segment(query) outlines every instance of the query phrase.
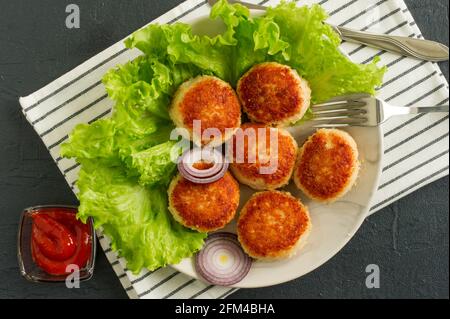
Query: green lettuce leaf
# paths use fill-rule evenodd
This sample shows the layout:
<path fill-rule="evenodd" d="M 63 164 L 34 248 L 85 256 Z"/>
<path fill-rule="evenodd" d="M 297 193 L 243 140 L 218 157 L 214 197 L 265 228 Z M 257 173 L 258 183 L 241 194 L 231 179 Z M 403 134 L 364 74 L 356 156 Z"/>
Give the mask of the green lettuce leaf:
<path fill-rule="evenodd" d="M 138 48 L 152 60 L 164 61 L 165 64 L 169 63 L 178 67 L 186 65 L 198 68 L 202 74 L 213 74 L 224 79 L 230 79 L 229 70 L 230 70 L 227 57 L 229 51 L 225 48 L 230 44 L 222 37 L 210 38 L 206 36 L 201 36 L 193 35 L 192 30 L 190 25 L 179 23 L 171 25 L 163 25 L 153 24 L 136 32 L 124 42 L 128 48 Z"/>
<path fill-rule="evenodd" d="M 127 159 L 127 164 L 129 171 L 129 175 L 137 176 L 140 184 L 148 186 L 156 186 L 154 185 L 168 186 L 176 170 L 176 165 L 175 160 L 180 155 L 180 151 L 176 149 L 176 141 L 168 141 L 168 142 L 157 145 L 143 151 L 132 153 Z"/>
<path fill-rule="evenodd" d="M 139 185 L 135 179 L 129 177 L 121 167 L 107 167 L 92 161 L 85 161 L 80 172 L 78 182 L 80 206 L 78 216 L 85 223 L 88 217 L 94 217 L 95 227 L 102 227 L 105 233 L 111 240 L 112 249 L 116 251 L 127 260 L 127 267 L 136 274 L 145 267 L 151 270 L 170 264 L 175 264 L 188 257 L 201 248 L 206 234 L 196 232 L 185 228 L 175 221 L 173 219 L 167 208 L 167 196 L 165 187 L 147 187 Z"/>
<path fill-rule="evenodd" d="M 87 124 L 80 124 L 76 126 L 70 135 L 68 142 L 62 144 L 60 152 L 61 156 L 71 158 L 75 158 L 80 162 L 83 160 L 97 160 L 107 165 L 120 165 L 119 155 L 115 137 L 116 131 L 114 123 L 109 119 L 100 119 L 89 125 Z"/>
<path fill-rule="evenodd" d="M 71 158 L 75 158 L 80 164 L 85 160 L 99 160 L 103 165 L 116 166 L 122 165 L 125 160 L 132 154 L 165 142 L 169 140 L 170 134 L 174 127 L 172 122 L 164 121 L 149 115 L 144 111 L 139 111 L 133 107 L 117 104 L 111 118 L 97 120 L 91 124 L 81 124 L 77 125 L 69 136 L 68 142 L 62 144 L 60 152 L 61 156 Z"/>
<path fill-rule="evenodd" d="M 146 111 L 153 117 L 157 119 L 169 120 L 168 110 L 167 106 L 169 105 L 171 96 L 179 85 L 185 81 L 199 74 L 201 71 L 192 65 L 176 65 L 166 60 L 161 61 L 155 58 L 141 56 L 136 59 L 109 71 L 103 78 L 103 82 L 108 93 L 111 98 L 121 105 L 136 109 L 134 112 Z"/>
<path fill-rule="evenodd" d="M 282 40 L 279 27 L 272 20 L 261 17 L 251 18 L 249 10 L 239 5 L 230 6 L 226 1 L 219 1 L 213 8 L 211 12 L 211 19 L 221 19 L 227 27 L 226 36 L 233 36 L 235 40 L 229 42 L 234 44 L 229 50 L 227 60 L 228 65 L 229 63 L 231 69 L 229 82 L 235 86 L 240 77 L 254 65 L 260 63 L 274 60 L 274 56 L 278 53 L 283 53 L 290 45 Z"/>

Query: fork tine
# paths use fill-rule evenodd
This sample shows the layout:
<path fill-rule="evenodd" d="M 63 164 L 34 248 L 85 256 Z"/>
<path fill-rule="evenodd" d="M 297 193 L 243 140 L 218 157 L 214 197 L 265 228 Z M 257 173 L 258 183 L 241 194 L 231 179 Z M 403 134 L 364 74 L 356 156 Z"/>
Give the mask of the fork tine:
<path fill-rule="evenodd" d="M 319 125 L 314 125 L 313 128 L 318 128 L 316 129 L 325 128 L 342 128 L 349 127 L 352 125 L 348 124 L 317 124 Z"/>
<path fill-rule="evenodd" d="M 314 111 L 313 113 L 315 117 L 326 116 L 324 117 L 344 116 L 351 116 L 364 115 L 368 113 L 367 109 L 355 108 L 354 109 L 350 108 L 350 109 L 322 109 L 318 111 Z"/>
<path fill-rule="evenodd" d="M 358 116 L 340 115 L 336 115 L 334 116 L 330 116 L 316 117 L 311 119 L 311 121 L 317 122 L 321 121 L 325 121 L 344 120 L 350 120 L 361 121 L 365 121 L 369 120 L 365 117 L 363 116 Z"/>
<path fill-rule="evenodd" d="M 354 94 L 337 97 L 323 103 L 317 104 L 312 106 L 312 109 L 314 116 L 311 121 L 314 128 L 333 128 L 355 126 L 365 126 L 369 121 L 369 111 L 367 108 L 368 103 L 366 99 L 371 95 L 363 93 L 357 93 L 359 94 Z"/>
<path fill-rule="evenodd" d="M 370 94 L 360 93 L 359 94 L 355 94 L 342 96 L 334 98 L 331 99 L 325 102 L 317 104 L 312 106 L 314 108 L 328 106 L 326 107 L 337 106 L 351 106 L 355 105 L 364 106 L 366 105 L 366 102 L 360 100 L 370 97 Z"/>
<path fill-rule="evenodd" d="M 329 117 L 315 118 L 311 120 L 313 123 L 313 127 L 318 128 L 340 127 L 357 126 L 362 126 L 368 122 L 368 118 L 363 116 L 336 116 L 334 117 Z"/>
<path fill-rule="evenodd" d="M 352 108 L 359 107 L 359 108 L 367 106 L 367 104 L 365 101 L 349 100 L 347 101 L 327 102 L 325 103 L 313 105 L 312 108 L 313 110 L 328 109 L 337 109 Z"/>
<path fill-rule="evenodd" d="M 366 106 L 367 105 L 365 102 L 361 101 L 344 101 L 340 102 L 323 104 L 320 104 L 312 106 L 312 109 L 314 112 L 324 110 L 335 110 L 346 109 L 361 108 Z"/>
<path fill-rule="evenodd" d="M 332 98 L 328 101 L 327 102 L 349 101 L 361 100 L 362 99 L 371 97 L 371 95 L 366 93 L 354 93 L 356 94 L 351 94 L 347 95 L 339 96 Z"/>

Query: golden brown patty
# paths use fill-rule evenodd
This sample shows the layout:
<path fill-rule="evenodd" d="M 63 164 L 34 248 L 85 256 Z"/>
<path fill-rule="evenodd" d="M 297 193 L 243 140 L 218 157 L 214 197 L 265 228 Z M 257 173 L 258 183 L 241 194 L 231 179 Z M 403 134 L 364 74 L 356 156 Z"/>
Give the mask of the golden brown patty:
<path fill-rule="evenodd" d="M 182 128 L 186 128 L 189 132 L 192 140 L 193 138 L 193 126 L 194 120 L 201 120 L 201 133 L 210 128 L 217 128 L 220 132 L 221 136 L 217 138 L 207 137 L 202 137 L 202 145 L 218 146 L 230 138 L 233 134 L 235 129 L 239 128 L 241 121 L 241 111 L 239 101 L 234 91 L 230 85 L 216 77 L 208 76 L 200 76 L 182 84 L 177 91 L 174 97 L 169 113 L 176 126 Z M 227 128 L 232 129 L 226 133 Z M 200 140 L 200 136 L 195 137 Z"/>
<path fill-rule="evenodd" d="M 358 174 L 360 165 L 358 159 L 358 151 L 356 143 L 352 137 L 347 133 L 343 131 L 334 129 L 321 129 L 309 138 L 300 150 L 297 166 L 294 172 L 294 180 L 296 184 L 306 195 L 315 200 L 323 202 L 333 202 L 347 193 L 356 181 Z"/>
<path fill-rule="evenodd" d="M 255 194 L 245 205 L 240 214 L 237 231 L 239 240 L 243 248 L 251 257 L 259 259 L 275 260 L 292 256 L 305 242 L 311 228 L 311 222 L 307 208 L 302 204 L 300 200 L 287 193 L 276 191 L 270 191 Z"/>
<path fill-rule="evenodd" d="M 301 78 L 296 71 L 287 66 L 272 62 L 257 65 L 250 69 L 238 82 L 237 91 L 244 110 L 252 121 L 268 125 L 281 126 L 287 126 L 300 120 L 304 115 L 310 104 L 311 92 L 307 81 Z"/>
<path fill-rule="evenodd" d="M 207 232 L 217 230 L 222 228 L 226 225 L 234 218 L 239 202 L 240 195 L 238 182 L 227 172 L 224 177 L 215 182 L 207 184 L 196 184 L 187 180 L 180 175 L 176 176 L 172 181 L 168 189 L 169 199 L 169 210 L 177 221 L 189 228 L 203 232 Z"/>
<path fill-rule="evenodd" d="M 285 130 L 265 127 L 264 125 L 247 123 L 241 126 L 243 135 L 238 132 L 234 137 L 233 144 L 234 148 L 233 157 L 233 162 L 231 165 L 231 170 L 236 178 L 242 183 L 258 190 L 273 190 L 284 186 L 288 184 L 293 172 L 295 166 L 297 155 L 297 144 L 293 137 Z M 266 143 L 262 138 L 260 141 L 258 129 L 266 129 Z M 238 144 L 236 140 L 238 136 L 243 136 L 243 147 L 237 148 Z M 271 144 L 270 137 L 270 131 L 272 130 L 277 138 Z M 254 131 L 254 139 L 245 134 L 249 129 Z M 263 174 L 262 168 L 266 168 L 270 174 Z M 243 161 L 239 161 L 237 154 L 241 154 Z M 270 166 L 273 165 L 273 170 L 269 171 Z M 258 155 L 262 155 L 263 159 Z M 276 147 L 276 141 L 278 146 Z"/>

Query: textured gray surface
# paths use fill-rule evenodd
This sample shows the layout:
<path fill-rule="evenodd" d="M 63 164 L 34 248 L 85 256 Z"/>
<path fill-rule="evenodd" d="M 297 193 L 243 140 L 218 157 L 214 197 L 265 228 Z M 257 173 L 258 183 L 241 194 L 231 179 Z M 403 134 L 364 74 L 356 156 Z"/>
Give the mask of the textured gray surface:
<path fill-rule="evenodd" d="M 181 2 L 177 0 L 130 0 L 124 1 L 102 0 L 50 1 L 0 0 L 0 148 L 2 152 L 0 162 L 0 298 L 126 298 L 125 293 L 102 252 L 99 252 L 94 278 L 77 289 L 70 290 L 60 285 L 30 284 L 19 276 L 16 258 L 16 237 L 19 214 L 23 208 L 31 205 L 56 203 L 75 204 L 76 200 L 37 136 L 19 111 L 18 96 L 31 93 L 80 63 Z M 449 298 L 449 230 L 448 181 L 447 177 L 414 193 L 369 218 L 349 244 L 335 257 L 318 270 L 295 281 L 274 287 L 239 291 L 230 298 L 427 298 Z M 448 12 L 449 0 L 406 0 L 409 7 L 425 37 L 447 43 L 449 38 Z M 76 2 L 81 7 L 81 30 L 67 30 L 64 25 L 66 4 Z M 372 263 L 379 264 L 381 272 L 381 289 L 369 290 L 365 287 L 365 267 Z M 448 62 L 440 65 L 448 79 Z"/>

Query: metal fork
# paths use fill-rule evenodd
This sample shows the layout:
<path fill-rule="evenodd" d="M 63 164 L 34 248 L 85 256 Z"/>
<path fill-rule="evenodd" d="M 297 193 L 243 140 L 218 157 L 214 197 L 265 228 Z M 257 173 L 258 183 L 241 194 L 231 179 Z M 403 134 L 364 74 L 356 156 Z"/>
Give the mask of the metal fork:
<path fill-rule="evenodd" d="M 424 113 L 449 113 L 449 106 L 447 105 L 424 107 L 393 106 L 380 99 L 374 97 L 367 94 L 355 94 L 335 98 L 327 102 L 311 106 L 314 116 L 311 122 L 312 126 L 316 128 L 346 127 L 353 126 L 357 126 L 372 127 L 377 126 L 383 123 L 393 116 Z"/>

